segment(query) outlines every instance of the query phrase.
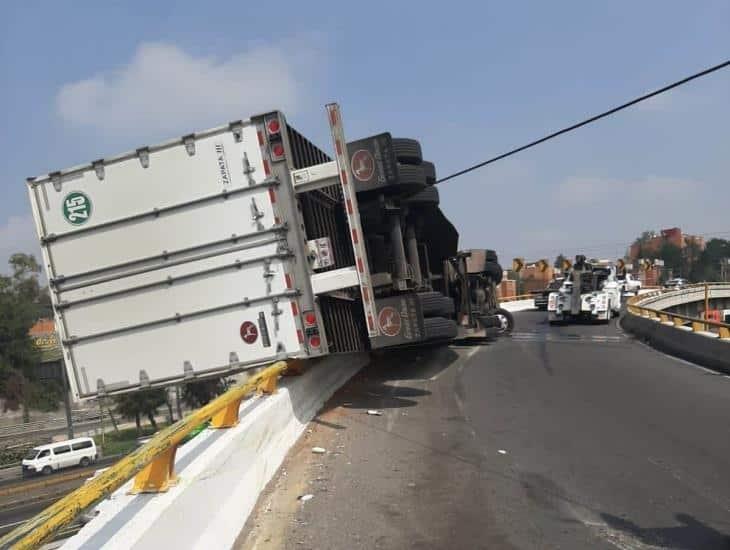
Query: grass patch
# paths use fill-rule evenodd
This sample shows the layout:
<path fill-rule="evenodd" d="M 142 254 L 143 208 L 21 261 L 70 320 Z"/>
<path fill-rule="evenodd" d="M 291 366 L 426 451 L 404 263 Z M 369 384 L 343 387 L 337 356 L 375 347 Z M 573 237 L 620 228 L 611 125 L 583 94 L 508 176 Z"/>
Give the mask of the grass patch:
<path fill-rule="evenodd" d="M 127 454 L 137 448 L 137 439 L 152 436 L 157 431 L 151 426 L 143 426 L 138 434 L 136 428 L 129 428 L 108 432 L 104 434 L 103 441 L 101 435 L 93 436 L 97 446 L 101 450 L 104 456 L 109 456 L 121 454 Z M 163 428 L 168 424 L 164 423 L 158 423 L 158 430 Z"/>

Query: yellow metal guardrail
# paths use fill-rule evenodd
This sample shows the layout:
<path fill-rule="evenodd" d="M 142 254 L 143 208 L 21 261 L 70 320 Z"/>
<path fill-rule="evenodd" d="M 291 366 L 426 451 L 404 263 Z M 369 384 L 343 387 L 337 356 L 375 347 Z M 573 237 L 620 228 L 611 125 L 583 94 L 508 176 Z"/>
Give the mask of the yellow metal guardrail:
<path fill-rule="evenodd" d="M 187 434 L 206 421 L 211 420 L 210 428 L 227 428 L 237 425 L 239 407 L 242 399 L 255 391 L 270 393 L 275 391 L 278 378 L 288 369 L 298 371 L 298 365 L 278 362 L 253 375 L 248 381 L 234 387 L 211 402 L 157 433 L 145 444 L 117 462 L 97 477 L 55 503 L 0 539 L 0 548 L 25 549 L 34 549 L 50 539 L 64 527 L 70 524 L 82 512 L 110 495 L 135 475 L 132 493 L 166 491 L 177 479 L 174 472 L 174 460 L 177 447 Z"/>
<path fill-rule="evenodd" d="M 628 301 L 627 308 L 628 312 L 635 315 L 659 320 L 661 322 L 667 323 L 671 322 L 675 326 L 686 326 L 688 323 L 693 332 L 708 331 L 715 328 L 720 339 L 730 338 L 730 324 L 673 313 L 644 306 L 638 305 L 637 302 L 673 292 L 681 292 L 687 290 L 705 289 L 713 287 L 712 283 L 700 283 L 686 286 L 679 290 L 666 290 L 660 289 L 653 292 L 633 297 Z"/>

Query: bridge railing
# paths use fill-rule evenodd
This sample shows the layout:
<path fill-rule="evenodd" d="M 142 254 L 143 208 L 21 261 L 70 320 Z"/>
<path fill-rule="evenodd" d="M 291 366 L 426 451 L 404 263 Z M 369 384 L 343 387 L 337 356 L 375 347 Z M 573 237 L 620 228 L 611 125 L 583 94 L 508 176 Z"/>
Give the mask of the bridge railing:
<path fill-rule="evenodd" d="M 232 388 L 206 405 L 192 412 L 179 421 L 161 430 L 146 443 L 82 486 L 58 501 L 0 539 L 0 548 L 27 549 L 38 548 L 66 526 L 85 510 L 101 501 L 134 477 L 132 493 L 153 492 L 162 492 L 175 483 L 174 462 L 177 447 L 191 432 L 210 419 L 210 428 L 229 428 L 237 425 L 240 404 L 243 399 L 256 391 L 270 393 L 275 390 L 278 377 L 289 368 L 295 370 L 297 366 L 279 362 L 265 368 L 251 377 L 247 381 Z"/>
<path fill-rule="evenodd" d="M 651 301 L 655 298 L 671 295 L 679 296 L 696 293 L 696 291 L 706 289 L 709 293 L 714 288 L 726 288 L 728 283 L 699 283 L 686 286 L 678 290 L 659 289 L 642 295 L 633 297 L 628 301 L 627 310 L 631 314 L 656 320 L 665 324 L 681 327 L 685 330 L 689 329 L 693 332 L 714 333 L 721 339 L 730 339 L 730 324 L 670 312 L 650 307 L 644 304 Z"/>

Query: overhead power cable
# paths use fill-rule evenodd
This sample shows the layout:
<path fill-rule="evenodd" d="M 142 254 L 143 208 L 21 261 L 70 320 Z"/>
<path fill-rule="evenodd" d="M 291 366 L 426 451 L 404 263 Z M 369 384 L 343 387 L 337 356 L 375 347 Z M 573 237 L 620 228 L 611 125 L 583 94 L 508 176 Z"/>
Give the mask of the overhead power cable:
<path fill-rule="evenodd" d="M 649 93 L 594 116 L 545 136 L 532 142 L 499 155 L 442 178 L 436 182 L 441 183 L 465 174 L 535 146 L 549 140 L 616 113 L 631 106 L 678 87 L 698 78 L 702 77 L 724 68 L 730 66 L 730 60 L 719 64 L 687 77 Z"/>

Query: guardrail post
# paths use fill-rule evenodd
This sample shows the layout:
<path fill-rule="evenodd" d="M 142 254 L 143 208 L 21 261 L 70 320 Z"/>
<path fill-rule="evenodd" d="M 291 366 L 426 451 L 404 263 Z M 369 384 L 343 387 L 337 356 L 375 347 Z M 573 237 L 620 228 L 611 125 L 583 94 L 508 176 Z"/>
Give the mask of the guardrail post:
<path fill-rule="evenodd" d="M 683 319 L 682 319 L 678 317 L 672 317 L 672 320 L 675 326 L 680 327 L 678 326 L 683 326 L 684 322 Z"/>
<path fill-rule="evenodd" d="M 705 324 L 700 322 L 693 321 L 692 324 L 692 328 L 693 332 L 696 332 L 705 330 Z"/>
<path fill-rule="evenodd" d="M 212 416 L 209 427 L 213 429 L 220 429 L 233 427 L 237 425 L 239 421 L 239 412 L 240 404 L 243 398 L 242 396 L 241 398 L 231 402 L 218 412 Z"/>
<path fill-rule="evenodd" d="M 177 445 L 173 445 L 155 458 L 140 472 L 135 476 L 133 486 L 129 494 L 166 492 L 170 486 L 175 485 L 178 481 L 174 471 L 174 465 Z"/>
<path fill-rule="evenodd" d="M 263 378 L 259 383 L 256 391 L 260 394 L 262 393 L 269 394 L 275 393 L 277 391 L 277 387 L 278 375 L 274 375 Z"/>
<path fill-rule="evenodd" d="M 719 330 L 719 337 L 721 338 L 725 338 L 730 339 L 730 328 L 724 327 L 720 327 Z"/>
<path fill-rule="evenodd" d="M 667 314 L 662 313 L 662 314 L 659 315 L 660 321 L 663 323 L 665 323 L 669 321 L 669 318 Z"/>

